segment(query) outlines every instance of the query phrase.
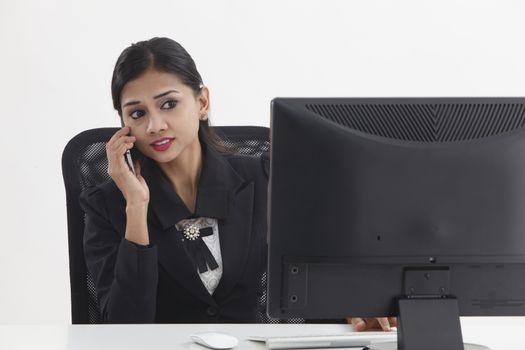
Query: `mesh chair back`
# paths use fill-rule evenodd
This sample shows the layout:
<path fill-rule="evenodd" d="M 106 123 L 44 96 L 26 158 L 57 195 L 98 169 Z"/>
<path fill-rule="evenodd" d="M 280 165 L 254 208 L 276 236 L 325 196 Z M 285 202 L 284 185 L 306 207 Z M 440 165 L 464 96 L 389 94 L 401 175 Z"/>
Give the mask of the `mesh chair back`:
<path fill-rule="evenodd" d="M 79 195 L 85 189 L 111 180 L 107 172 L 108 167 L 107 163 L 105 145 L 118 128 L 98 128 L 82 132 L 71 139 L 65 148 L 62 157 L 62 169 L 66 192 L 69 253 L 71 293 L 72 324 L 102 323 L 94 285 L 85 265 L 83 249 L 84 213 L 79 203 Z M 227 149 L 232 149 L 235 153 L 260 156 L 269 150 L 269 129 L 264 127 L 246 126 L 225 126 L 213 128 L 221 138 L 223 144 Z M 265 318 L 265 311 L 260 317 Z M 266 302 L 266 294 L 264 293 L 263 297 Z M 265 279 L 261 284 L 265 286 Z"/>

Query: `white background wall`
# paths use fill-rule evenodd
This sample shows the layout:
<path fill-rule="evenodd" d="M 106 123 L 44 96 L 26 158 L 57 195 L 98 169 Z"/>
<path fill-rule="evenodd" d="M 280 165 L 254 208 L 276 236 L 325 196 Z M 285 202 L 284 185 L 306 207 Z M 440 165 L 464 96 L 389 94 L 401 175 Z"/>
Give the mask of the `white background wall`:
<path fill-rule="evenodd" d="M 0 209 L 0 323 L 70 323 L 70 313 L 65 198 L 60 164 L 63 147 L 73 135 L 88 128 L 118 125 L 117 113 L 112 110 L 110 91 L 111 72 L 119 53 L 131 43 L 155 36 L 168 36 L 180 42 L 191 54 L 212 94 L 212 121 L 215 125 L 232 124 L 269 125 L 269 101 L 276 96 L 525 96 L 525 5 L 522 1 L 446 0 L 333 0 L 195 1 L 143 1 L 1 0 L 0 5 Z"/>

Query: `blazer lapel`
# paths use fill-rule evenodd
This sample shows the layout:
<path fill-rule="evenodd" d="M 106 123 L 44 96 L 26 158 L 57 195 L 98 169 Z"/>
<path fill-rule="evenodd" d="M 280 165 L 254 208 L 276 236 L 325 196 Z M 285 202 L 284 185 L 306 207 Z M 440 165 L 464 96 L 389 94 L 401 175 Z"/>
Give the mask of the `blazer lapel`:
<path fill-rule="evenodd" d="M 223 274 L 218 286 L 214 293 L 214 299 L 219 300 L 225 298 L 236 284 L 242 276 L 249 252 L 252 227 L 252 218 L 254 187 L 253 182 L 250 182 L 237 193 L 234 199 L 233 209 L 228 220 L 219 222 L 219 231 L 221 246 L 221 253 L 223 264 Z"/>

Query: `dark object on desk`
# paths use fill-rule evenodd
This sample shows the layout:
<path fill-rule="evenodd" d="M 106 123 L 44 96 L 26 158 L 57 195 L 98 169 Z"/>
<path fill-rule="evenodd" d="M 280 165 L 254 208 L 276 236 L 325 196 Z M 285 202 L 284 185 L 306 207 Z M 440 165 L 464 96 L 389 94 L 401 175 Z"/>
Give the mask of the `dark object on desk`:
<path fill-rule="evenodd" d="M 463 349 L 459 316 L 525 316 L 525 153 L 525 98 L 427 98 L 281 99 L 272 101 L 269 230 L 270 251 L 269 264 L 269 314 L 273 317 L 290 317 L 399 316 L 398 337 L 400 349 Z"/>
<path fill-rule="evenodd" d="M 93 282 L 86 268 L 83 249 L 84 215 L 79 203 L 79 195 L 85 188 L 111 181 L 107 171 L 107 164 L 105 144 L 119 128 L 99 128 L 85 131 L 73 137 L 65 147 L 62 158 L 62 168 L 66 192 L 71 293 L 72 324 L 101 323 L 97 298 Z M 237 153 L 260 156 L 269 149 L 269 129 L 264 127 L 244 126 L 223 126 L 214 128 L 218 135 L 222 137 L 226 146 Z M 266 279 L 261 284 L 262 294 L 261 303 L 266 304 Z M 260 315 L 262 321 L 272 322 L 262 309 Z"/>

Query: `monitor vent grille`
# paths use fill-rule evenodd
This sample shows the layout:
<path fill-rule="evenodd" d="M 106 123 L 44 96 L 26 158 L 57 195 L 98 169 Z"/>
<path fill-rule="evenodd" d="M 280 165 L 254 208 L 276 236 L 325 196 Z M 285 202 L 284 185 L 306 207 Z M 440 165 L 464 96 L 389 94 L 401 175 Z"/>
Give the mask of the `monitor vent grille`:
<path fill-rule="evenodd" d="M 518 103 L 474 104 L 356 104 L 321 103 L 323 104 L 306 104 L 307 109 L 327 119 L 339 124 L 368 134 L 407 141 L 426 142 L 444 142 L 472 140 L 509 132 L 525 126 L 524 105 Z"/>

